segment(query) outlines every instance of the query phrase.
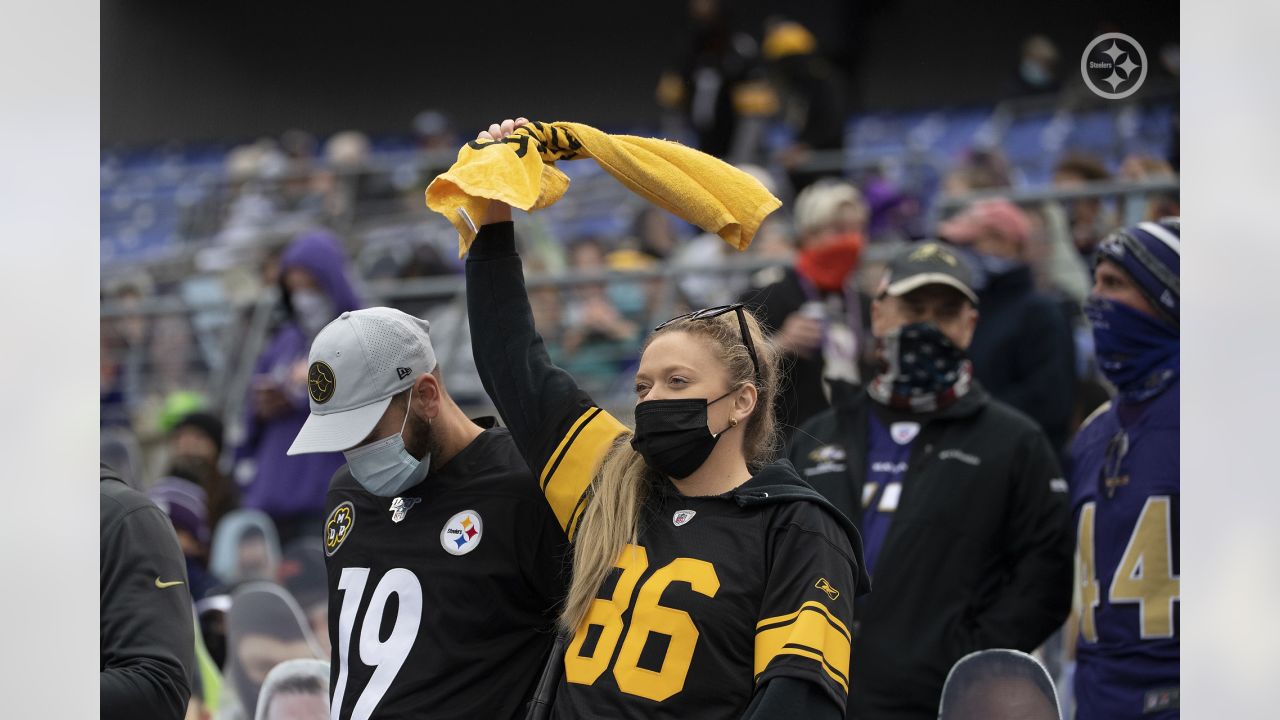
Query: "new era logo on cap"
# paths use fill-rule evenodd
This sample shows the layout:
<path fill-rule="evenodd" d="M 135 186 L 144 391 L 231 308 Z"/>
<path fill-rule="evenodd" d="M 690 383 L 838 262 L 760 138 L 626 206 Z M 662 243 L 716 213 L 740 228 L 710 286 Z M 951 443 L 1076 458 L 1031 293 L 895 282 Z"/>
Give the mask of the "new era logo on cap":
<path fill-rule="evenodd" d="M 344 313 L 324 328 L 313 341 L 309 357 L 308 386 L 311 414 L 287 454 L 342 451 L 355 446 L 371 432 L 388 407 L 393 396 L 409 388 L 419 375 L 435 370 L 436 360 L 429 334 L 429 322 L 394 309 L 379 307 Z"/>

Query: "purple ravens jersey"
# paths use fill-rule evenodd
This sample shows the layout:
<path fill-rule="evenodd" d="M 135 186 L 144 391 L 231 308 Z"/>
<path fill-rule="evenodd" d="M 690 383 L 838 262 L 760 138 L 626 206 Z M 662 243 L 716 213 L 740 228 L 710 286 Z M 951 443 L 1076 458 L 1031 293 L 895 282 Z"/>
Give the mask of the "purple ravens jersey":
<path fill-rule="evenodd" d="M 894 422 L 892 432 L 874 413 L 868 413 L 868 432 L 867 473 L 862 492 L 862 532 L 864 540 L 864 556 L 868 574 L 874 573 L 875 563 L 896 511 L 911 454 L 912 441 L 920 429 L 920 424 L 915 422 Z"/>
<path fill-rule="evenodd" d="M 1180 581 L 1179 544 L 1179 388 L 1177 384 L 1154 398 L 1138 405 L 1105 406 L 1082 428 L 1072 446 L 1071 477 L 1079 575 L 1077 579 L 1080 618 L 1075 685 L 1078 720 L 1162 720 L 1179 717 L 1179 613 Z"/>

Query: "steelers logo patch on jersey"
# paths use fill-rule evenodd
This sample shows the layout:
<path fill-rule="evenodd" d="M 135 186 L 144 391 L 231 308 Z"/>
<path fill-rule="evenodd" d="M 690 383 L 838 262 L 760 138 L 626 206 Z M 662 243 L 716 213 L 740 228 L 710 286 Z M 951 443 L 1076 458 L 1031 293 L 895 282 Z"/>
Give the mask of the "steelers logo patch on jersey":
<path fill-rule="evenodd" d="M 350 501 L 344 501 L 335 508 L 326 521 L 324 529 L 324 544 L 326 555 L 332 556 L 351 533 L 354 526 L 354 507 Z"/>
<path fill-rule="evenodd" d="M 316 361 L 311 364 L 308 371 L 308 389 L 311 400 L 318 404 L 324 404 L 333 397 L 336 387 L 336 379 L 332 368 L 326 363 L 322 361 Z"/>
<path fill-rule="evenodd" d="M 480 543 L 482 536 L 482 522 L 479 514 L 472 510 L 465 510 L 454 515 L 445 525 L 441 532 L 440 537 L 441 544 L 445 551 L 456 556 L 464 555 L 475 549 Z"/>

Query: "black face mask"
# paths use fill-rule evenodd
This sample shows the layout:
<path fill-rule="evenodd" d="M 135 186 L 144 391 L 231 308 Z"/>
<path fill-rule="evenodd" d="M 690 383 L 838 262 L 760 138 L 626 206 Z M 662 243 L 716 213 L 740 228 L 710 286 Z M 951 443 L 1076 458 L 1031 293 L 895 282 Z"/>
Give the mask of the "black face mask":
<path fill-rule="evenodd" d="M 707 460 L 723 431 L 713 436 L 709 430 L 707 409 L 710 405 L 732 394 L 733 390 L 709 402 L 699 398 L 654 400 L 641 402 L 635 408 L 636 431 L 631 441 L 632 447 L 644 457 L 650 468 L 673 479 L 684 479 L 693 473 Z"/>

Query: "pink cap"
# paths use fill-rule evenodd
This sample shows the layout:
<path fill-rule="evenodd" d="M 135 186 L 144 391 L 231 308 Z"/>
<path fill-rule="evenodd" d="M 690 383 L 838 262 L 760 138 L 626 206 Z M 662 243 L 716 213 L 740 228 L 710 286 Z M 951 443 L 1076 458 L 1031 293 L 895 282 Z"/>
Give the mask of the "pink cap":
<path fill-rule="evenodd" d="M 1031 226 L 1026 214 L 1015 204 L 1002 198 L 977 201 L 959 215 L 939 225 L 939 234 L 955 244 L 962 245 L 971 244 L 982 232 L 993 231 L 1005 237 L 1013 239 L 1020 247 L 1025 246 L 1030 236 Z"/>

